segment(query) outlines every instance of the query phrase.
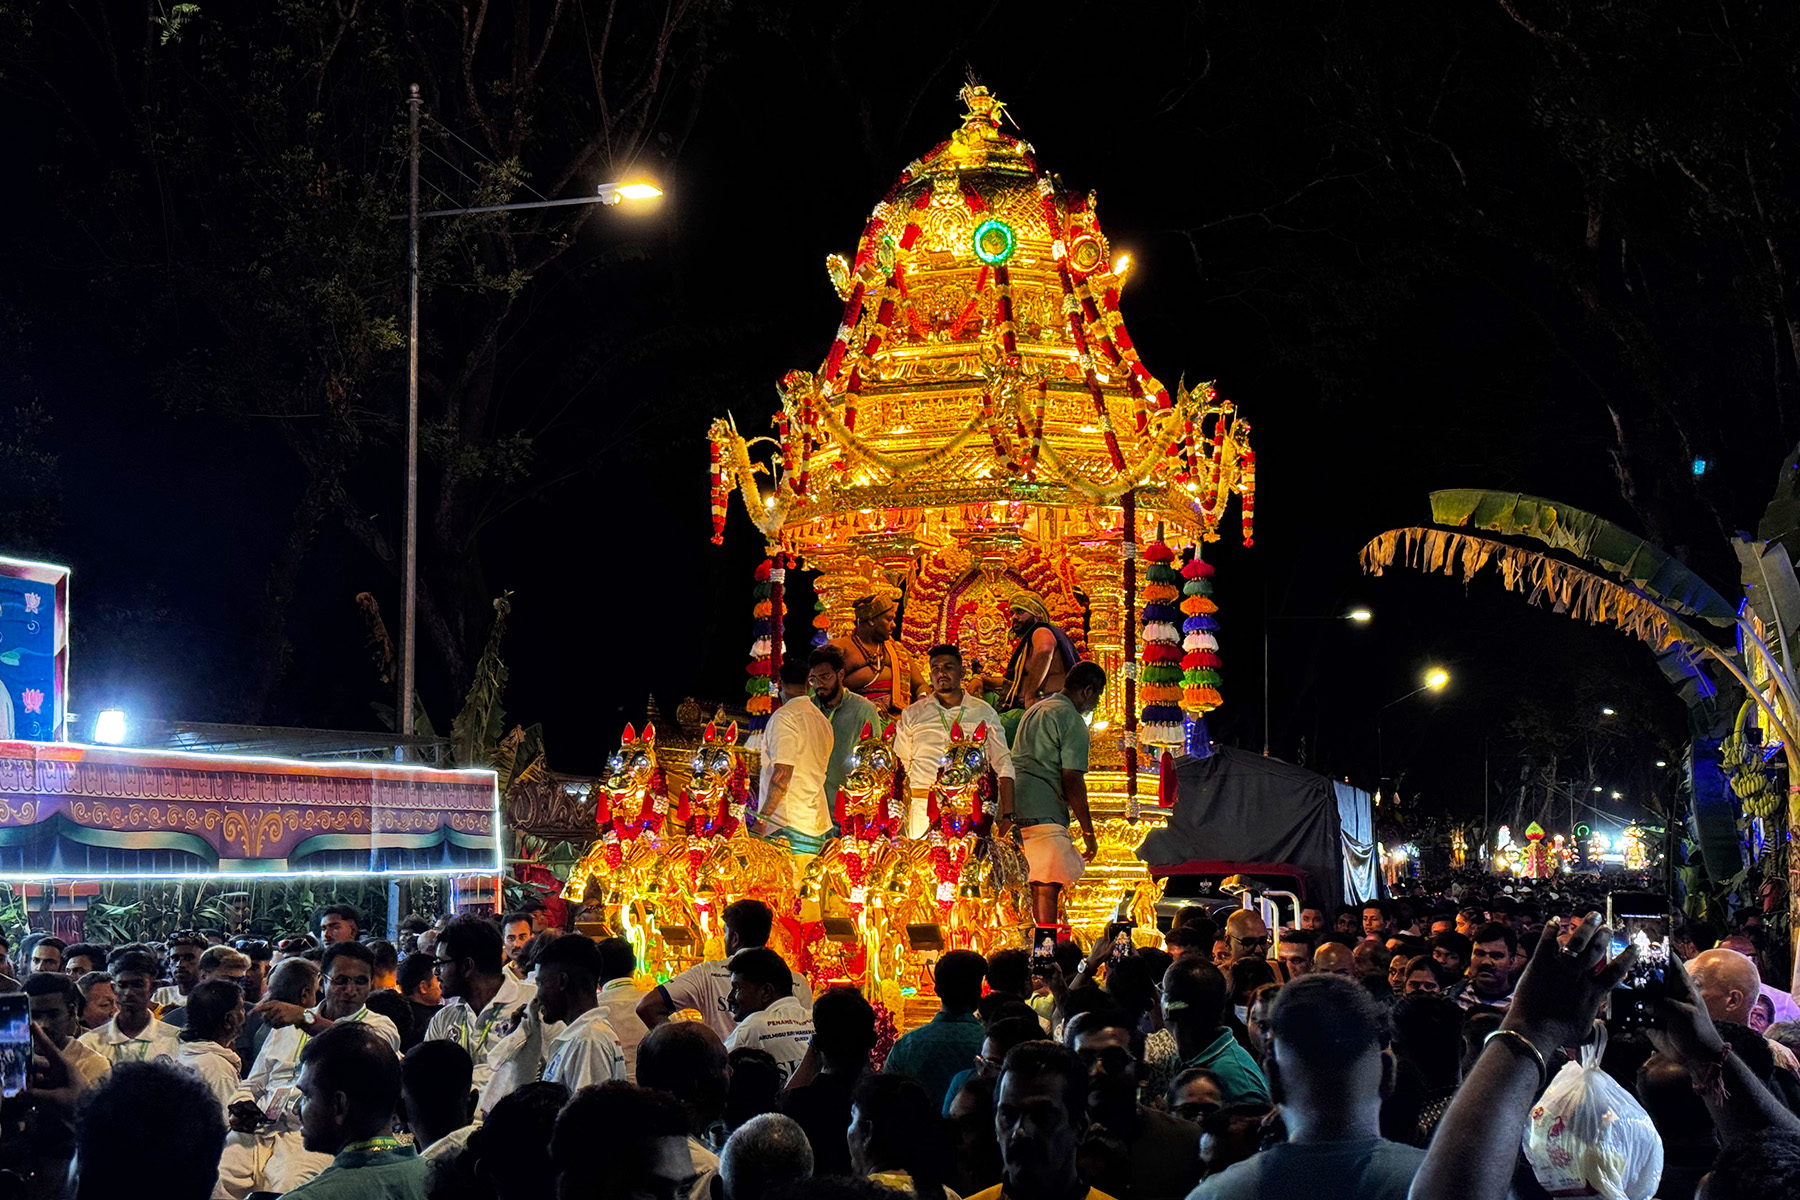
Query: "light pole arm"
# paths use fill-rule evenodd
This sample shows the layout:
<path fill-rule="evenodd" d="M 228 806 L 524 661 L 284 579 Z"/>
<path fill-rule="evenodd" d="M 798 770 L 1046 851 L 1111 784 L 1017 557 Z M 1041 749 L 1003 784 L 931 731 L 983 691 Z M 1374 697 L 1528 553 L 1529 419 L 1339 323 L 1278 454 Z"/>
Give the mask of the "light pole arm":
<path fill-rule="evenodd" d="M 468 207 L 426 211 L 419 214 L 420 218 L 454 216 L 595 204 L 612 205 L 620 203 L 621 198 L 616 192 L 604 191 L 596 195 L 544 201 Z"/>

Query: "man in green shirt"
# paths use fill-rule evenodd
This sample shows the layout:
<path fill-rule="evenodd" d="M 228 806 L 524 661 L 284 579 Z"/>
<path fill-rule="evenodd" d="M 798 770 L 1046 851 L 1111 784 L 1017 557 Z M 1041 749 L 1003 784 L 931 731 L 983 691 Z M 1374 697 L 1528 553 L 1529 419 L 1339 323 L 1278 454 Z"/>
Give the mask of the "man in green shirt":
<path fill-rule="evenodd" d="M 393 1135 L 394 1113 L 401 1093 L 401 1063 L 386 1040 L 361 1022 L 340 1021 L 309 1040 L 302 1054 L 298 1088 L 303 1099 L 301 1122 L 305 1150 L 334 1155 L 331 1165 L 287 1195 L 294 1200 L 429 1200 L 429 1164 Z"/>
<path fill-rule="evenodd" d="M 838 793 L 849 772 L 847 757 L 858 744 L 865 724 L 879 732 L 884 719 L 873 703 L 844 686 L 845 666 L 842 651 L 828 643 L 813 650 L 809 656 L 807 682 L 813 690 L 814 703 L 830 722 L 833 738 L 826 774 L 824 792 L 828 810 L 835 812 Z"/>
<path fill-rule="evenodd" d="M 1088 807 L 1085 777 L 1089 759 L 1089 732 L 1084 717 L 1094 709 L 1107 681 L 1099 665 L 1085 660 L 1070 669 L 1061 692 L 1047 696 L 1027 710 L 1013 739 L 1012 752 L 1016 779 L 1011 810 L 1002 806 L 997 814 L 996 833 L 1004 837 L 1012 824 L 1019 826 L 1021 846 L 1028 863 L 1035 923 L 1041 926 L 1057 925 L 1060 888 L 1079 880 L 1098 849 Z M 1084 832 L 1084 851 L 1076 853 L 1069 832 L 1072 813 Z"/>

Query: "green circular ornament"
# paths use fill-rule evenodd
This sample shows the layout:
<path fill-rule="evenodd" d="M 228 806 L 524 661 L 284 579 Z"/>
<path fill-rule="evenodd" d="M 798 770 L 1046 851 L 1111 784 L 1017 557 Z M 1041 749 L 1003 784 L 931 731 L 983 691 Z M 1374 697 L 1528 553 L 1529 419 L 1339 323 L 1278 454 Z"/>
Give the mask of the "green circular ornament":
<path fill-rule="evenodd" d="M 1004 222 L 997 219 L 990 219 L 977 226 L 973 233 L 973 250 L 979 260 L 990 266 L 1001 265 L 1010 259 L 1016 246 L 1016 238 L 1012 229 Z"/>

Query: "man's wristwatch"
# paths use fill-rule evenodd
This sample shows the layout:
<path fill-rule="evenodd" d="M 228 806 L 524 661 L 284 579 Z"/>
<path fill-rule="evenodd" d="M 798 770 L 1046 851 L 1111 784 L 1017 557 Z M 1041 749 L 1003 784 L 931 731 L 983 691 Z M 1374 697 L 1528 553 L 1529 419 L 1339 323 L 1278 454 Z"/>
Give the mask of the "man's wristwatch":
<path fill-rule="evenodd" d="M 314 1030 L 318 1023 L 317 1013 L 310 1009 L 304 1009 L 299 1022 L 302 1028 L 310 1032 Z"/>

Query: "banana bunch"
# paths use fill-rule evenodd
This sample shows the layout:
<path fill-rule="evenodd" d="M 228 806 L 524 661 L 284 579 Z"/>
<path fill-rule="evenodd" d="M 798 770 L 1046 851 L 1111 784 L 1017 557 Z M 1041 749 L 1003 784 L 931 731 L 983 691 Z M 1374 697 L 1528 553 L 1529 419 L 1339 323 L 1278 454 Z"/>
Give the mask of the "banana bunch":
<path fill-rule="evenodd" d="M 1727 773 L 1730 789 L 1740 801 L 1746 816 L 1765 819 L 1777 812 L 1781 798 L 1763 763 L 1759 747 L 1742 735 L 1734 735 L 1720 743 L 1720 766 Z"/>

